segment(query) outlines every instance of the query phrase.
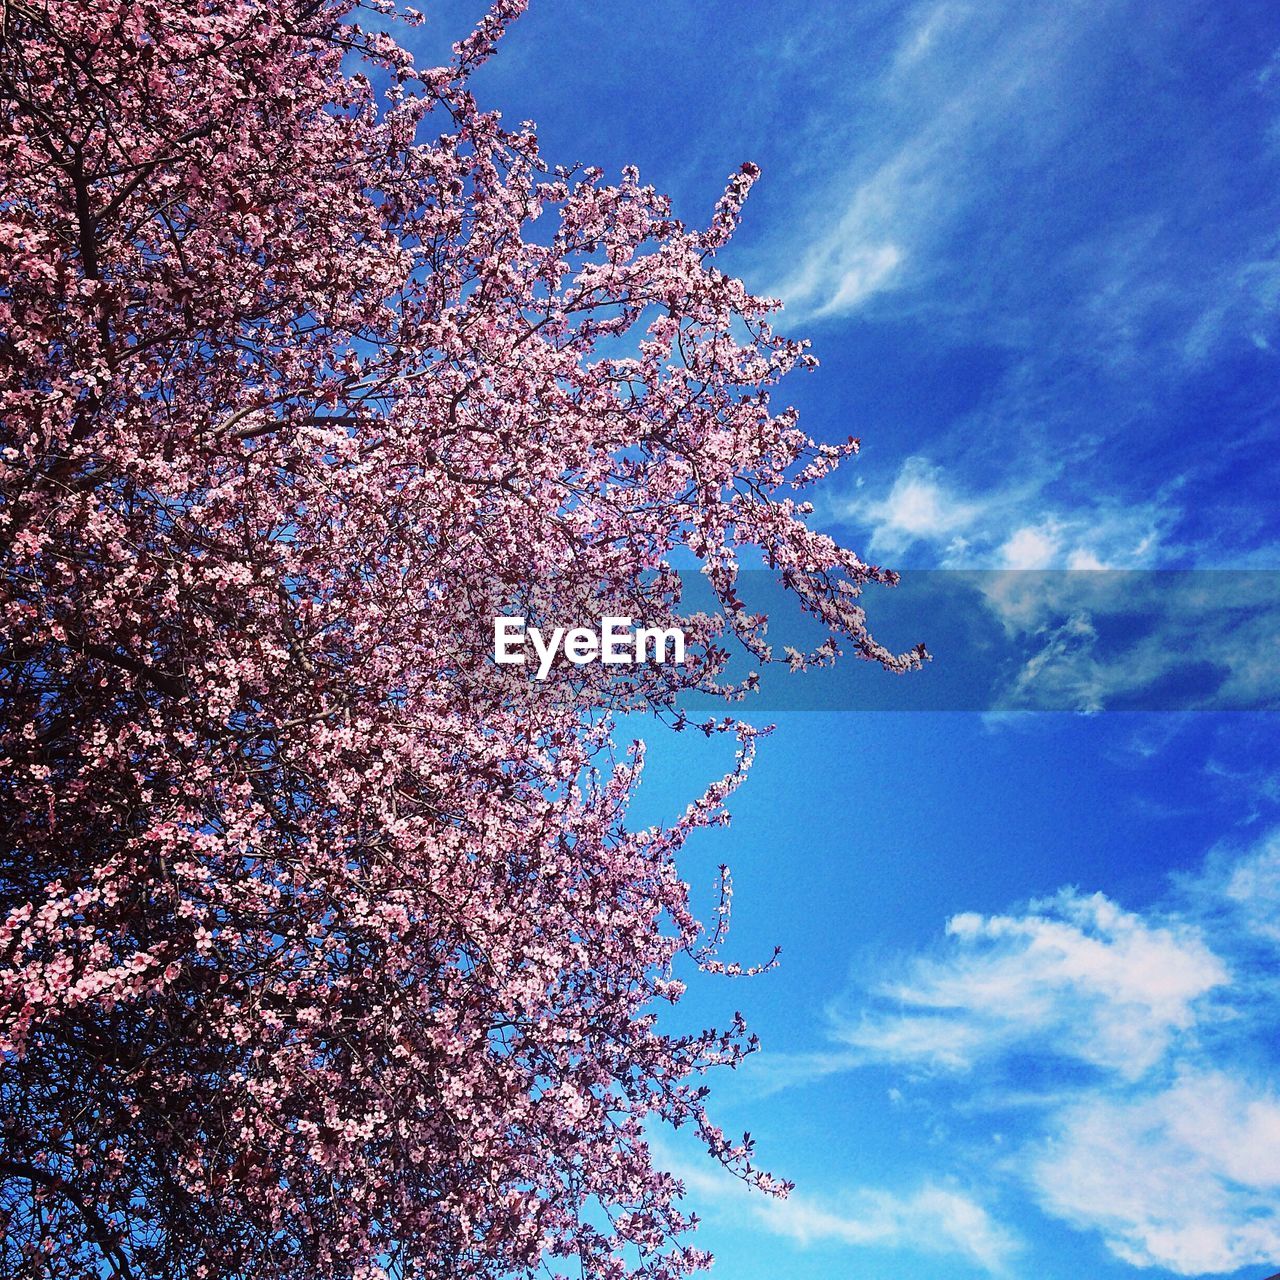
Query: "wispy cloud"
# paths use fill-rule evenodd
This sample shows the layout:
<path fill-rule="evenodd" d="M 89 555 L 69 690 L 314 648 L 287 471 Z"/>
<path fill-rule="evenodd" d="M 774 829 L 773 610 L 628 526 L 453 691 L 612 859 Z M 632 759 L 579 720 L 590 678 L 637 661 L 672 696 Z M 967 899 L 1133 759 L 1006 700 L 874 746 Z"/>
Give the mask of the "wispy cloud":
<path fill-rule="evenodd" d="M 870 243 L 861 238 L 852 238 L 847 241 L 835 240 L 808 256 L 794 275 L 778 286 L 776 291 L 790 299 L 793 307 L 807 306 L 814 318 L 846 313 L 890 285 L 903 259 L 902 247 L 889 241 Z"/>
<path fill-rule="evenodd" d="M 1083 5 L 924 3 L 872 7 L 858 40 L 884 50 L 870 74 L 851 50 L 844 89 L 832 92 L 845 110 L 810 113 L 795 172 L 779 175 L 794 193 L 760 244 L 752 273 L 787 304 L 786 322 L 800 331 L 817 322 L 819 355 L 844 339 L 833 321 L 858 321 L 844 332 L 877 356 L 894 336 L 903 342 L 902 368 L 925 367 L 948 352 L 961 385 L 972 377 L 976 394 L 921 425 L 913 414 L 907 448 L 929 455 L 894 477 L 877 476 L 875 496 L 852 495 L 843 516 L 870 528 L 876 556 L 932 555 L 931 563 L 1084 568 L 1178 560 L 1234 565 L 1257 543 L 1259 519 L 1237 492 L 1242 467 L 1273 475 L 1274 372 L 1257 363 L 1280 348 L 1280 243 L 1275 232 L 1275 183 L 1280 174 L 1280 91 L 1269 43 L 1260 39 L 1252 57 L 1222 57 L 1229 16 L 1219 26 L 1188 0 L 1175 0 L 1135 30 L 1132 7 L 1118 0 Z M 901 452 L 891 407 L 865 434 L 870 444 Z M 927 529 L 907 503 L 930 495 L 938 518 Z M 974 373 L 964 363 L 971 350 L 988 354 L 992 368 Z M 1195 501 L 1178 500 L 1178 485 L 1194 485 Z M 1205 396 L 1205 380 L 1220 384 L 1222 395 Z M 940 398 L 926 385 L 922 405 Z"/>
<path fill-rule="evenodd" d="M 1221 888 L 1222 896 L 1250 933 L 1280 946 L 1280 914 L 1275 910 L 1280 901 L 1280 831 L 1263 839 L 1257 847 L 1228 867 Z"/>
<path fill-rule="evenodd" d="M 948 947 L 938 955 L 914 960 L 905 978 L 876 988 L 877 1007 L 838 1024 L 836 1038 L 869 1056 L 963 1070 L 983 1061 L 1019 1052 L 1073 1059 L 1129 1077 L 1141 1076 L 1167 1052 L 1174 1038 L 1194 1025 L 1197 1000 L 1229 981 L 1226 967 L 1206 946 L 1196 928 L 1179 922 L 1157 923 L 1123 910 L 1101 894 L 1083 895 L 1065 889 L 1053 899 L 1032 904 L 1026 914 L 985 916 L 965 912 L 947 922 Z"/>
<path fill-rule="evenodd" d="M 1014 676 L 1005 696 L 1012 706 L 1059 707 L 1091 712 L 1117 706 L 1162 706 L 1231 708 L 1274 706 L 1280 693 L 1280 603 L 1276 571 L 1208 571 L 1197 572 L 1033 573 L 992 574 L 976 578 L 981 599 L 1009 635 L 1029 641 L 1034 648 Z"/>
<path fill-rule="evenodd" d="M 829 498 L 821 513 L 827 521 L 866 532 L 871 553 L 896 560 L 917 556 L 947 568 L 1049 569 L 1143 568 L 1157 559 L 1164 533 L 1179 514 L 1167 495 L 1137 505 L 1100 494 L 1088 506 L 1059 507 L 1047 493 L 1059 478 L 1059 467 L 1027 467 L 1020 479 L 996 487 L 968 490 L 925 456 L 908 456 L 882 497 L 865 492 L 865 486 L 843 496 Z"/>
<path fill-rule="evenodd" d="M 1043 57 L 1061 52 L 1044 39 L 1051 22 L 1001 25 L 971 6 L 942 3 L 916 6 L 902 24 L 898 45 L 871 97 L 879 128 L 862 136 L 856 156 L 832 167 L 843 176 L 826 190 L 815 192 L 815 231 L 773 288 L 797 318 L 824 318 L 847 314 L 884 289 L 896 286 L 916 255 L 927 258 L 937 237 L 977 195 L 964 175 L 978 171 L 977 154 L 1007 125 L 1020 97 L 1037 74 L 1043 74 Z M 932 263 L 917 263 L 917 276 L 930 274 Z M 834 150 L 846 140 L 829 137 L 824 144 Z"/>
<path fill-rule="evenodd" d="M 857 518 L 871 528 L 870 549 L 875 555 L 897 554 L 919 540 L 941 546 L 955 552 L 963 549 L 962 535 L 981 521 L 991 502 L 965 498 L 947 487 L 938 469 L 924 457 L 912 456 L 905 461 L 887 494 L 882 499 L 857 498 L 844 504 L 839 514 L 847 518 Z"/>
<path fill-rule="evenodd" d="M 1006 0 L 980 5 L 926 0 L 889 11 L 868 9 L 878 43 L 892 31 L 893 47 L 874 69 L 847 78 L 843 123 L 824 116 L 800 153 L 821 156 L 823 180 L 802 182 L 803 206 L 772 240 L 777 292 L 797 320 L 844 316 L 886 289 L 907 289 L 900 306 L 1029 350 L 1049 333 L 1072 334 L 1074 355 L 1119 368 L 1146 359 L 1154 343 L 1170 358 L 1197 365 L 1227 337 L 1266 348 L 1280 294 L 1280 253 L 1270 220 L 1243 203 L 1228 204 L 1212 183 L 1191 184 L 1196 170 L 1231 175 L 1232 158 L 1203 146 L 1192 131 L 1141 162 L 1165 175 L 1165 183 L 1105 191 L 1077 186 L 1135 159 L 1138 137 L 1097 127 L 1098 95 L 1125 66 L 1131 19 L 1123 0 L 1102 0 L 1087 7 L 1029 6 Z M 1182 53 L 1178 41 L 1193 38 L 1182 4 L 1171 4 L 1168 23 L 1143 27 L 1151 60 Z M 1261 103 L 1277 89 L 1265 46 L 1231 91 L 1237 101 Z M 1260 163 L 1275 164 L 1265 134 L 1256 139 Z M 1077 150 L 1081 129 L 1089 129 L 1088 151 Z M 1030 293 L 1040 293 L 1042 306 L 1026 307 Z M 863 42 L 873 33 L 850 23 Z M 790 56 L 809 58 L 803 43 Z M 1165 202 L 1172 188 L 1181 205 Z"/>
<path fill-rule="evenodd" d="M 1280 1072 L 1271 1041 L 1280 998 L 1275 966 L 1280 950 L 1280 831 L 1271 831 L 1246 850 L 1212 852 L 1200 874 L 1178 880 L 1165 900 L 1141 911 L 1127 910 L 1105 896 L 1066 889 L 1013 913 L 954 915 L 937 947 L 901 962 L 898 976 L 853 994 L 833 1012 L 832 1037 L 839 1047 L 808 1059 L 821 1074 L 878 1064 L 904 1073 L 899 1084 L 922 1104 L 995 1115 L 1020 1115 L 1021 1134 L 1000 1174 L 1050 1216 L 1099 1234 L 1115 1257 L 1132 1264 L 1195 1276 L 1275 1263 L 1280 1254 Z"/>
<path fill-rule="evenodd" d="M 823 1200 L 793 1192 L 786 1200 L 769 1199 L 748 1190 L 733 1176 L 666 1156 L 668 1164 L 700 1204 L 732 1218 L 746 1229 L 761 1230 L 804 1247 L 831 1243 L 854 1248 L 894 1249 L 962 1259 L 995 1275 L 1003 1275 L 1022 1246 L 1016 1234 L 996 1220 L 981 1202 L 957 1189 L 927 1181 L 904 1194 L 869 1188 L 850 1190 Z"/>
<path fill-rule="evenodd" d="M 1269 1086 L 1228 1070 L 1199 1070 L 1183 1066 L 1170 1086 L 1114 1095 L 1089 1095 L 1050 1114 L 1047 1136 L 1026 1165 L 1030 1184 L 1045 1210 L 1078 1226 L 1100 1231 L 1114 1255 L 1139 1267 L 1159 1266 L 1183 1276 L 1232 1271 L 1244 1266 L 1273 1267 L 1280 1254 L 1280 1213 L 1276 1210 L 1280 1178 L 1280 1096 Z"/>

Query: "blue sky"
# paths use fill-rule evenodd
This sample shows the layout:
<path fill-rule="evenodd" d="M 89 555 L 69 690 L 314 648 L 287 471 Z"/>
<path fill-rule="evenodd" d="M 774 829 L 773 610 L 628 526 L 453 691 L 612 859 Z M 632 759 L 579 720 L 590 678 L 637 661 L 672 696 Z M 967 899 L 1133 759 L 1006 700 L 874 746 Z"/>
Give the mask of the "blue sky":
<path fill-rule="evenodd" d="M 765 170 L 724 266 L 786 301 L 784 328 L 812 337 L 823 368 L 788 389 L 817 437 L 862 436 L 865 453 L 818 496 L 818 519 L 866 556 L 903 568 L 1279 568 L 1280 10 L 1274 3 L 1087 0 L 961 3 L 535 0 L 475 88 L 513 120 L 532 118 L 551 161 L 638 166 L 691 223 L 706 218 L 727 174 L 748 158 Z M 696 982 L 683 1017 L 717 1020 L 742 1007 L 766 1049 L 718 1090 L 723 1124 L 755 1134 L 764 1164 L 799 1184 L 785 1206 L 744 1198 L 684 1145 L 669 1145 L 726 1280 L 888 1280 L 925 1275 L 1049 1278 L 1267 1274 L 1280 1269 L 1280 1076 L 1275 1033 L 1280 1002 L 1280 790 L 1274 717 L 1242 713 L 991 714 L 810 712 L 782 713 L 727 830 L 688 849 L 687 878 L 706 891 L 722 859 L 736 874 L 734 958 L 754 962 L 782 944 L 782 968 L 750 982 Z M 671 817 L 729 748 L 682 738 L 654 741 L 636 821 Z M 428 47 L 462 31 L 475 4 L 429 6 Z M 1203 640 L 1185 629 L 1167 633 L 1162 671 L 1194 658 Z M 1274 632 L 1249 646 L 1274 679 Z"/>

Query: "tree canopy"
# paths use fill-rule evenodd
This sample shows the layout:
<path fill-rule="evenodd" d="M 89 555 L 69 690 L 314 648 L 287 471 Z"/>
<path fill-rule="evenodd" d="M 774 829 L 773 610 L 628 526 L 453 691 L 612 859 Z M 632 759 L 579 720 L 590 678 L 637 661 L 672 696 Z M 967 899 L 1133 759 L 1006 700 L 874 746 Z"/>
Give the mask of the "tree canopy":
<path fill-rule="evenodd" d="M 0 58 L 0 549 L 0 1052 L 0 1276 L 187 1278 L 566 1275 L 675 1279 L 707 1261 L 688 1241 L 675 1178 L 655 1165 L 644 1133 L 657 1122 L 694 1126 L 714 1158 L 764 1190 L 785 1190 L 707 1116 L 703 1072 L 753 1047 L 742 1023 L 690 1037 L 662 1033 L 653 1009 L 680 996 L 679 956 L 715 971 L 730 889 L 704 930 L 675 860 L 690 831 L 724 820 L 724 801 L 749 764 L 755 733 L 728 716 L 706 728 L 739 734 L 738 765 L 666 828 L 631 829 L 626 812 L 643 753 L 614 740 L 617 711 L 645 707 L 682 728 L 682 691 L 742 692 L 724 676 L 729 642 L 772 661 L 763 626 L 736 590 L 742 556 L 770 566 L 833 634 L 817 658 L 843 645 L 896 671 L 916 664 L 871 640 L 857 598 L 865 583 L 893 579 L 808 526 L 801 492 L 857 446 L 815 446 L 772 391 L 808 351 L 770 329 L 772 306 L 715 266 L 757 172 L 744 164 L 703 228 L 690 230 L 637 174 L 548 166 L 531 125 L 512 129 L 476 104 L 467 82 L 524 4 L 499 0 L 444 67 L 418 68 L 404 46 L 413 14 L 373 0 L 6 0 Z M 689 629 L 687 664 L 579 672 L 550 688 L 496 676 L 490 651 L 494 602 L 513 600 L 538 619 L 627 614 Z M 690 612 L 675 567 L 699 568 L 721 607 Z"/>

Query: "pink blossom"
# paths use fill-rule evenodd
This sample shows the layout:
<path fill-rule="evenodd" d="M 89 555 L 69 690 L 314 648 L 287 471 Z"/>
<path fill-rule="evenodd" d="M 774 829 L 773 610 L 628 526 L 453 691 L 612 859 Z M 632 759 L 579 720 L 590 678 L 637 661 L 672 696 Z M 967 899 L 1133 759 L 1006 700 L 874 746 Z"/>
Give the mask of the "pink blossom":
<path fill-rule="evenodd" d="M 632 830 L 626 816 L 642 753 L 614 742 L 613 713 L 643 707 L 683 729 L 675 699 L 691 687 L 740 697 L 723 672 L 730 640 L 772 663 L 765 622 L 737 596 L 743 554 L 762 556 L 834 637 L 792 665 L 832 659 L 840 646 L 899 671 L 919 663 L 875 644 L 857 601 L 863 585 L 894 580 L 807 526 L 798 493 L 857 448 L 816 447 L 773 399 L 779 380 L 812 357 L 768 326 L 773 307 L 711 264 L 738 222 L 756 169 L 735 172 L 704 230 L 688 230 L 635 171 L 547 170 L 531 126 L 511 130 L 476 104 L 466 82 L 525 4 L 498 0 L 444 68 L 415 68 L 389 0 L 63 0 L 7 6 L 0 50 L 0 247 L 9 271 L 0 299 L 0 503 L 4 866 L 0 910 L 0 1271 L 24 1273 L 23 1249 L 43 1249 L 57 1274 L 373 1280 L 393 1272 L 492 1278 L 552 1271 L 674 1280 L 708 1261 L 683 1240 L 690 1222 L 642 1138 L 646 1124 L 692 1124 L 714 1157 L 762 1190 L 784 1191 L 708 1119 L 700 1076 L 755 1047 L 742 1024 L 676 1040 L 656 1030 L 653 1002 L 680 999 L 690 970 L 752 972 L 714 957 L 728 926 L 730 882 L 704 930 L 676 862 L 690 832 L 723 822 L 758 736 L 728 715 L 698 727 L 739 736 L 736 766 L 667 827 Z M 625 686 L 591 667 L 550 693 L 499 676 L 486 657 L 496 604 L 514 594 L 538 617 L 612 613 L 686 628 L 694 649 L 685 667 L 642 667 Z M 721 604 L 713 616 L 684 608 L 673 559 L 696 557 Z"/>

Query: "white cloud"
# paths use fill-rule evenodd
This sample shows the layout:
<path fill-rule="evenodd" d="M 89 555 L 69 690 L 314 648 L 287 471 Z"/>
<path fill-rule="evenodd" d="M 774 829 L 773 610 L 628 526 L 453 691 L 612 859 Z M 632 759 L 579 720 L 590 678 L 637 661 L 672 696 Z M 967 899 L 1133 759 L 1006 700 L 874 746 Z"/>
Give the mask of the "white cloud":
<path fill-rule="evenodd" d="M 873 5 L 822 45 L 858 68 L 790 118 L 805 141 L 777 180 L 790 194 L 749 275 L 785 301 L 787 328 L 865 311 L 922 335 L 927 349 L 957 359 L 955 381 L 974 394 L 945 419 L 925 426 L 953 467 L 948 493 L 960 504 L 977 504 L 993 518 L 916 534 L 888 519 L 874 522 L 876 556 L 937 551 L 945 565 L 1090 568 L 1139 566 L 1153 561 L 1161 536 L 1179 521 L 1162 494 L 1147 501 L 1152 482 L 1173 485 L 1191 478 L 1216 509 L 1211 533 L 1193 519 L 1180 524 L 1205 560 L 1237 564 L 1258 535 L 1253 507 L 1218 500 L 1222 453 L 1197 447 L 1186 413 L 1190 379 L 1228 353 L 1275 349 L 1280 273 L 1270 209 L 1255 196 L 1224 204 L 1219 197 L 1239 167 L 1214 133 L 1189 132 L 1154 155 L 1130 129 L 1101 136 L 1092 127 L 1100 100 L 1158 65 L 1191 65 L 1185 47 L 1194 6 L 1179 0 L 1161 23 L 1147 24 L 1147 59 L 1136 72 L 1127 64 L 1126 7 L 1112 0 L 1083 5 L 978 4 L 923 0 L 882 12 Z M 1267 465 L 1267 419 L 1233 408 L 1232 457 Z M 1151 181 L 1099 201 L 1086 194 L 1106 176 L 1149 163 Z M 1269 172 L 1279 154 L 1245 131 L 1232 136 L 1253 159 L 1255 176 Z M 852 53 L 870 44 L 885 51 L 870 75 Z M 975 347 L 985 353 L 970 379 L 959 360 Z M 1161 91 L 1146 83 L 1155 111 L 1163 109 Z M 1055 486 L 1049 501 L 1038 486 L 1046 476 Z M 926 387 L 924 401 L 945 403 Z M 888 427 L 867 436 L 886 442 Z"/>
<path fill-rule="evenodd" d="M 1280 903 L 1280 831 L 1268 836 L 1249 854 L 1241 858 L 1230 870 L 1222 894 L 1234 907 L 1252 933 L 1280 944 L 1280 913 L 1276 910 Z"/>
<path fill-rule="evenodd" d="M 765 1098 L 798 1085 L 805 1085 L 847 1071 L 853 1063 L 850 1054 L 844 1049 L 806 1053 L 773 1052 L 767 1045 L 751 1057 L 740 1070 L 738 1089 L 755 1100 Z"/>
<path fill-rule="evenodd" d="M 1096 1232 L 1116 1257 L 1133 1265 L 1197 1276 L 1280 1262 L 1280 1071 L 1272 1042 L 1280 994 L 1273 963 L 1280 913 L 1280 829 L 1241 852 L 1214 851 L 1200 875 L 1180 878 L 1169 900 L 1141 912 L 1124 909 L 1105 896 L 1067 889 L 1014 913 L 954 915 L 938 949 L 906 961 L 900 978 L 876 985 L 853 1014 L 848 1001 L 835 1016 L 832 1035 L 844 1048 L 846 1069 L 873 1062 L 911 1069 L 898 1083 L 914 1104 L 930 1107 L 955 1094 L 958 1081 L 973 1080 L 953 1115 L 1018 1116 L 1021 1135 L 995 1175 L 1023 1189 L 1043 1211 L 1081 1230 Z M 1034 1071 L 1020 1070 L 1030 1057 L 1038 1061 Z"/>
<path fill-rule="evenodd" d="M 1151 563 L 1159 551 L 1163 533 L 1178 513 L 1159 500 L 1144 504 L 1129 504 L 1098 497 L 1085 508 L 1060 510 L 1045 494 L 1057 478 L 1056 469 L 1031 470 L 1021 482 L 985 490 L 981 495 L 965 492 L 942 468 L 921 455 L 905 459 L 887 492 L 880 498 L 860 492 L 836 501 L 824 514 L 829 520 L 869 531 L 869 546 L 874 555 L 897 558 L 922 550 L 946 568 L 1039 569 L 1139 568 Z"/>
<path fill-rule="evenodd" d="M 926 11 L 909 30 L 894 59 L 893 69 L 896 76 L 915 70 L 918 64 L 937 48 L 941 37 L 948 27 L 964 20 L 964 6 L 947 3 L 940 3 Z"/>
<path fill-rule="evenodd" d="M 1201 363 L 1226 342 L 1244 335 L 1258 350 L 1270 350 L 1271 342 L 1267 332 L 1280 305 L 1280 263 L 1274 256 L 1243 263 L 1235 273 L 1230 292 L 1206 301 L 1202 313 L 1188 333 L 1183 345 L 1183 355 L 1190 363 Z"/>
<path fill-rule="evenodd" d="M 667 1163 L 701 1204 L 712 1206 L 750 1227 L 806 1246 L 835 1244 L 858 1248 L 900 1249 L 960 1258 L 996 1275 L 1003 1274 L 1021 1245 L 1016 1235 L 999 1223 L 980 1202 L 959 1190 L 929 1182 L 902 1194 L 876 1189 L 856 1189 L 822 1201 L 794 1192 L 784 1200 L 772 1199 L 747 1189 L 741 1182 L 712 1165 L 673 1161 L 667 1156 Z"/>
<path fill-rule="evenodd" d="M 768 292 L 781 298 L 793 319 L 846 315 L 893 282 L 908 252 L 894 233 L 904 186 L 923 179 L 909 177 L 909 158 L 901 155 L 859 185 L 848 198 L 845 209 L 807 249 Z"/>
<path fill-rule="evenodd" d="M 1185 707 L 1240 709 L 1274 705 L 1280 685 L 1280 650 L 1275 643 L 1280 613 L 1271 571 L 1216 572 L 1208 570 L 1189 573 L 1017 573 L 984 575 L 974 579 L 985 605 L 997 616 L 1009 637 L 1022 637 L 1035 647 L 1002 695 L 1006 706 L 1098 710 L 1126 701 L 1130 705 Z"/>
<path fill-rule="evenodd" d="M 1175 1036 L 1194 1025 L 1196 1001 L 1229 980 L 1225 966 L 1205 945 L 1195 925 L 1151 922 L 1121 909 L 1101 894 L 1085 896 L 1066 890 L 1019 916 L 956 915 L 946 925 L 951 944 L 942 954 L 916 961 L 906 979 L 876 989 L 882 1008 L 839 1026 L 838 1038 L 864 1054 L 947 1069 L 963 1069 L 1013 1051 L 1073 1059 L 1130 1077 L 1140 1076 L 1164 1055 Z"/>
<path fill-rule="evenodd" d="M 1046 1210 L 1077 1225 L 1101 1231 L 1113 1253 L 1136 1266 L 1159 1266 L 1182 1275 L 1228 1272 L 1248 1265 L 1269 1266 L 1280 1257 L 1280 1218 L 1276 1193 L 1280 1186 L 1280 1096 L 1225 1071 L 1183 1071 L 1169 1088 L 1132 1097 L 1091 1098 L 1063 1109 L 1052 1120 L 1051 1135 L 1030 1166 L 1031 1181 Z"/>
<path fill-rule="evenodd" d="M 1164 533 L 1180 513 L 1160 500 L 1134 504 L 1112 497 L 1095 499 L 1088 504 L 1071 508 L 1055 509 L 1041 497 L 1033 503 L 1044 512 L 1036 523 L 1015 525 L 998 553 L 1002 569 L 1067 569 L 1071 570 L 1136 569 L 1152 564 L 1161 548 Z"/>
<path fill-rule="evenodd" d="M 849 311 L 887 285 L 903 257 L 902 250 L 891 242 L 875 246 L 855 246 L 841 253 L 834 264 L 839 278 L 830 299 L 819 308 L 817 315 L 823 315 Z"/>
<path fill-rule="evenodd" d="M 1240 949 L 1252 950 L 1259 964 L 1267 964 L 1266 979 L 1270 979 L 1270 970 L 1280 943 L 1280 828 L 1260 835 L 1244 849 L 1225 845 L 1213 850 L 1198 874 L 1174 877 L 1182 897 L 1182 909 L 1189 915 L 1198 915 L 1206 927 L 1231 935 Z M 1233 790 L 1260 791 L 1271 804 L 1280 798 L 1274 776 L 1265 776 L 1251 769 L 1229 770 L 1214 758 L 1205 766 L 1209 779 L 1226 781 Z M 1276 997 L 1280 1000 L 1280 983 L 1274 983 Z"/>
<path fill-rule="evenodd" d="M 1058 532 L 1052 525 L 1038 527 L 1024 526 L 1014 531 L 999 549 L 999 555 L 1004 569 L 1043 569 L 1051 567 L 1055 562 L 1061 562 L 1062 546 Z"/>
<path fill-rule="evenodd" d="M 942 482 L 939 469 L 921 457 L 910 457 L 903 464 L 888 494 L 881 500 L 854 505 L 849 512 L 872 526 L 871 548 L 877 553 L 897 553 L 919 540 L 944 542 L 959 532 L 971 528 L 982 515 L 982 504 L 964 499 L 948 489 Z"/>
<path fill-rule="evenodd" d="M 1171 216 L 1163 190 L 1110 207 L 1073 236 L 1045 234 L 1055 208 L 1032 202 L 1039 217 L 1027 218 L 1026 178 L 1092 172 L 1071 154 L 1073 136 L 1090 122 L 1105 77 L 1117 75 L 1115 27 L 1124 5 L 1104 0 L 1085 6 L 1027 5 L 1001 0 L 981 4 L 927 1 L 900 6 L 889 20 L 868 9 L 877 42 L 891 34 L 895 44 L 874 75 L 851 76 L 831 97 L 842 109 L 795 122 L 807 131 L 791 179 L 801 198 L 770 247 L 771 288 L 797 320 L 848 315 L 885 287 L 907 285 L 899 311 L 922 310 L 952 333 L 1038 352 L 1040 362 L 1060 358 L 1061 343 L 1100 369 L 1125 372 L 1149 363 L 1151 342 L 1169 362 L 1193 367 L 1225 341 L 1266 347 L 1280 292 L 1280 273 L 1267 217 L 1252 236 L 1239 227 L 1251 210 L 1246 206 L 1228 216 L 1206 195 L 1195 218 Z M 1094 141 L 1116 166 L 1133 161 L 1132 143 L 1123 133 Z M 1191 178 L 1204 155 L 1173 146 L 1165 159 L 1174 173 Z M 1170 269 L 1198 253 L 1203 271 Z M 1035 315 L 1024 300 L 1032 290 L 1043 300 Z M 1237 233 L 1211 244 L 1208 228 Z M 900 280 L 903 262 L 912 264 L 911 280 Z"/>
<path fill-rule="evenodd" d="M 1017 105 L 1026 109 L 1026 91 L 1060 56 L 1065 42 L 1045 39 L 1058 22 L 1000 23 L 998 13 L 945 4 L 918 6 L 909 13 L 897 49 L 881 82 L 871 89 L 878 128 L 850 148 L 848 139 L 829 136 L 814 141 L 814 150 L 836 147 L 826 171 L 840 176 L 825 189 L 816 188 L 811 199 L 806 243 L 781 245 L 779 282 L 768 291 L 782 298 L 795 317 L 829 317 L 848 314 L 895 280 L 900 264 L 916 252 L 928 257 L 937 239 L 980 193 L 973 187 L 974 153 L 1018 125 Z"/>

